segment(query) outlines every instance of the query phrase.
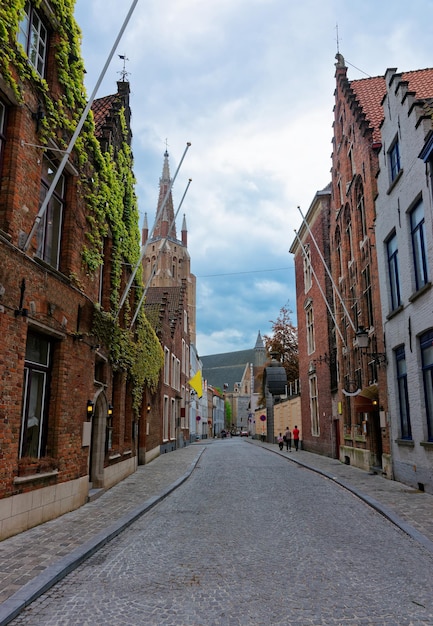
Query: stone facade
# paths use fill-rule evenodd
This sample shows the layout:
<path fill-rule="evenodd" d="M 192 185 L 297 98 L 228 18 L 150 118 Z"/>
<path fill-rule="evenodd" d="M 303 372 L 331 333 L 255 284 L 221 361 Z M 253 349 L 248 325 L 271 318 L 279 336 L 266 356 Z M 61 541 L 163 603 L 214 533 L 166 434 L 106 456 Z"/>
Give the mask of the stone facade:
<path fill-rule="evenodd" d="M 376 236 L 383 320 L 385 320 L 393 468 L 395 479 L 433 494 L 433 419 L 431 399 L 431 374 L 433 361 L 427 357 L 431 352 L 433 296 L 431 285 L 433 265 L 432 153 L 430 147 L 432 132 L 432 113 L 424 99 L 433 97 L 433 70 L 423 70 L 401 74 L 391 68 L 385 75 L 386 94 L 383 103 L 384 119 L 381 127 L 382 147 L 379 156 L 378 195 L 376 202 Z"/>

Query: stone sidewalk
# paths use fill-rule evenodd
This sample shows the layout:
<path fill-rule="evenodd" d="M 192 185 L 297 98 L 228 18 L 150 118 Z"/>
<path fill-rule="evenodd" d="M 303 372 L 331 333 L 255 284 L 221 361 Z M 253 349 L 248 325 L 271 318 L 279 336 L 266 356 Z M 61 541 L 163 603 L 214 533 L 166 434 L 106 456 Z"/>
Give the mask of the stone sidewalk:
<path fill-rule="evenodd" d="M 186 480 L 196 466 L 207 445 L 224 445 L 224 441 L 203 440 L 171 453 L 162 455 L 147 465 L 139 467 L 135 473 L 105 493 L 98 499 L 85 505 L 77 510 L 8 539 L 0 543 L 0 626 L 7 624 L 26 606 L 75 568 L 82 562 Z M 272 453 L 277 454 L 298 465 L 300 470 L 313 470 L 349 490 L 385 516 L 433 553 L 433 496 L 408 487 L 404 485 L 341 463 L 337 460 L 304 451 L 280 452 L 277 446 L 248 438 L 244 440 L 245 444 L 258 445 Z"/>

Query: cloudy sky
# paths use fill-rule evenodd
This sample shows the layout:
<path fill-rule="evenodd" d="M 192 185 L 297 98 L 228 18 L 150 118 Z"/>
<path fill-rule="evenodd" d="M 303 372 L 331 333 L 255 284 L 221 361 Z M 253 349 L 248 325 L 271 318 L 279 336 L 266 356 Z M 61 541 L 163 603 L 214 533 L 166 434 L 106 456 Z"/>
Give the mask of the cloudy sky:
<path fill-rule="evenodd" d="M 174 207 L 178 207 L 190 177 L 192 181 L 182 206 L 177 227 L 179 238 L 182 214 L 186 214 L 192 270 L 197 277 L 197 346 L 200 356 L 254 347 L 258 331 L 267 335 L 282 306 L 287 305 L 293 310 L 292 321 L 297 323 L 293 261 L 288 251 L 301 221 L 298 205 L 305 214 L 317 190 L 323 189 L 330 180 L 335 60 L 337 44 L 346 61 L 350 80 L 383 75 L 389 66 L 404 71 L 432 67 L 431 26 L 433 19 L 433 0 L 417 0 L 412 5 L 405 0 L 302 0 L 139 0 L 96 97 L 114 93 L 124 65 L 118 55 L 125 55 L 131 94 L 133 145 L 140 215 L 148 214 L 149 228 L 153 226 L 166 141 L 173 176 L 187 145 L 191 142 L 173 188 Z M 90 97 L 133 0 L 76 0 L 75 16 L 83 34 L 82 51 L 87 72 L 86 87 Z"/>

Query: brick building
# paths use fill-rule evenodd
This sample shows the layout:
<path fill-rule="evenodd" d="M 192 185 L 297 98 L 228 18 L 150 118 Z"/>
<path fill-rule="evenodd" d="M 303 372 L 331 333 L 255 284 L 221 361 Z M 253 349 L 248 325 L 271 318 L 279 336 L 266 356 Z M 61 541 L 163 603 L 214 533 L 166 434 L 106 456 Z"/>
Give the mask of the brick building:
<path fill-rule="evenodd" d="M 80 36 L 71 11 L 59 2 L 26 3 L 23 11 L 13 2 L 5 2 L 0 9 L 0 19 L 10 27 L 1 31 L 0 86 L 0 330 L 2 341 L 0 356 L 0 535 L 1 539 L 80 506 L 97 490 L 104 490 L 135 470 L 137 462 L 137 439 L 144 386 L 156 385 L 162 363 L 162 353 L 155 334 L 144 316 L 140 316 L 133 330 L 129 328 L 136 297 L 132 292 L 119 312 L 119 297 L 127 278 L 127 269 L 137 261 L 139 252 L 138 214 L 134 192 L 129 121 L 129 84 L 118 84 L 118 93 L 94 103 L 97 128 L 89 115 L 74 146 L 70 143 L 85 106 L 83 82 L 84 70 L 78 45 Z M 142 357 L 147 349 L 153 354 L 152 369 Z"/>
<path fill-rule="evenodd" d="M 384 81 L 381 77 L 349 81 L 343 57 L 337 53 L 332 164 L 332 189 L 330 223 L 331 264 L 336 303 L 335 316 L 341 335 L 336 334 L 338 374 L 338 414 L 340 418 L 340 460 L 365 469 L 375 468 L 392 478 L 388 421 L 386 369 L 384 359 L 384 337 L 379 288 L 375 233 L 375 200 L 377 193 L 378 153 L 381 149 L 380 124 L 383 115 L 381 102 L 384 94 Z M 368 350 L 360 348 L 358 333 L 368 337 Z"/>
<path fill-rule="evenodd" d="M 299 371 L 301 391 L 302 445 L 307 450 L 335 458 L 339 457 L 340 436 L 337 406 L 336 329 L 333 319 L 334 307 L 331 282 L 321 258 L 330 266 L 329 227 L 331 191 L 330 186 L 317 193 L 291 246 L 290 251 L 294 255 L 297 301 Z"/>

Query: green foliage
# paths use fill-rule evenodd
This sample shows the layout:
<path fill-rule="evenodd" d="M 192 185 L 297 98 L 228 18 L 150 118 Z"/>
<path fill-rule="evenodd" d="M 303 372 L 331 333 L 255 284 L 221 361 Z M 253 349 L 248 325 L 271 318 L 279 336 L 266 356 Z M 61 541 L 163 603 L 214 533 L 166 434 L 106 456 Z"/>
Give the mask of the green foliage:
<path fill-rule="evenodd" d="M 272 333 L 270 336 L 264 335 L 265 344 L 268 354 L 277 353 L 281 364 L 286 370 L 288 382 L 296 381 L 299 377 L 298 337 L 296 327 L 292 325 L 291 316 L 292 312 L 286 305 L 281 307 L 279 315 L 276 321 L 272 321 Z"/>
<path fill-rule="evenodd" d="M 164 357 L 162 348 L 154 331 L 144 314 L 138 316 L 135 331 L 121 328 L 114 316 L 95 307 L 94 311 L 92 331 L 101 343 L 109 348 L 110 360 L 114 370 L 120 370 L 127 371 L 133 387 L 133 408 L 138 413 L 141 405 L 144 387 L 147 386 L 153 393 L 156 389 L 159 379 L 159 374 L 163 366 Z"/>
<path fill-rule="evenodd" d="M 230 429 L 232 421 L 232 408 L 229 401 L 225 399 L 225 423 L 226 427 Z"/>

